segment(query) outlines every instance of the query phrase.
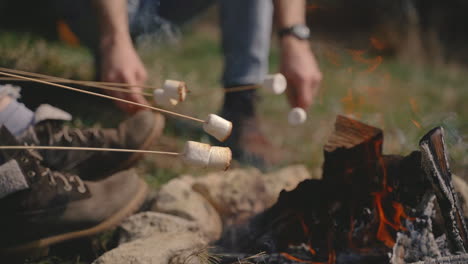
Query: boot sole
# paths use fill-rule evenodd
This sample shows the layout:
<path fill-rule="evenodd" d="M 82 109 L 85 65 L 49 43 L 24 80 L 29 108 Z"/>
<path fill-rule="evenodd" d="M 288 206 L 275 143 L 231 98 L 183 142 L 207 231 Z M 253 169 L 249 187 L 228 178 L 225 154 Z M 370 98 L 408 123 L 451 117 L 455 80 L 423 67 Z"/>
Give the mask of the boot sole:
<path fill-rule="evenodd" d="M 146 150 L 150 148 L 153 144 L 157 138 L 158 138 L 162 135 L 164 127 L 165 127 L 165 120 L 164 116 L 159 114 L 154 114 L 156 124 L 154 129 L 151 132 L 144 142 L 138 149 L 141 150 Z M 127 169 L 131 167 L 138 161 L 143 157 L 144 153 L 133 153 L 130 157 L 121 164 L 115 172 Z"/>
<path fill-rule="evenodd" d="M 99 224 L 93 227 L 62 234 L 40 239 L 9 248 L 0 249 L 0 256 L 4 256 L 12 258 L 22 257 L 24 258 L 37 257 L 41 257 L 47 254 L 49 246 L 62 242 L 79 238 L 91 236 L 116 227 L 122 220 L 136 212 L 144 202 L 149 189 L 146 183 L 140 178 L 139 189 L 131 201 L 123 208 Z"/>

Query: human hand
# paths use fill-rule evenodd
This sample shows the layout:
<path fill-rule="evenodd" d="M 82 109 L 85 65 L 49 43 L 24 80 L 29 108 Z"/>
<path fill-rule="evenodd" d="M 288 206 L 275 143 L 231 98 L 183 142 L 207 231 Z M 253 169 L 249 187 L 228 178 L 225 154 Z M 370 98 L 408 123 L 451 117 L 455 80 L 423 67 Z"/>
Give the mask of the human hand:
<path fill-rule="evenodd" d="M 322 75 L 315 58 L 310 48 L 309 43 L 303 40 L 299 40 L 292 36 L 284 36 L 281 40 L 281 57 L 280 72 L 286 77 L 288 84 L 287 94 L 289 102 L 292 107 L 298 107 L 306 109 L 312 104 L 317 94 L 322 79 Z"/>
<path fill-rule="evenodd" d="M 107 82 L 112 82 L 125 83 L 135 85 L 140 85 L 144 84 L 147 78 L 147 74 L 144 66 L 130 41 L 116 41 L 116 42 L 101 48 L 102 63 L 101 66 L 101 80 Z M 137 87 L 129 87 L 128 89 L 136 93 L 127 93 L 115 91 L 106 91 L 107 94 L 123 99 L 142 104 L 148 105 L 148 102 L 141 93 L 143 88 Z M 127 112 L 132 113 L 142 109 L 142 107 L 118 101 L 115 101 L 118 107 Z"/>

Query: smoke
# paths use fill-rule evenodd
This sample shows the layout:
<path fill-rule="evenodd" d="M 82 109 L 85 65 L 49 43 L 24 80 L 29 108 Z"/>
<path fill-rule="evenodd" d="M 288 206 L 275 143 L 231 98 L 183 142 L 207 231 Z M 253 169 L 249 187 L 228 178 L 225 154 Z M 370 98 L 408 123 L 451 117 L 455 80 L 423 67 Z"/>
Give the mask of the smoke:
<path fill-rule="evenodd" d="M 128 0 L 128 14 L 131 34 L 137 45 L 144 45 L 148 43 L 156 43 L 163 42 L 177 43 L 181 37 L 180 29 L 174 24 L 158 15 L 159 7 L 159 1 L 149 0 Z"/>

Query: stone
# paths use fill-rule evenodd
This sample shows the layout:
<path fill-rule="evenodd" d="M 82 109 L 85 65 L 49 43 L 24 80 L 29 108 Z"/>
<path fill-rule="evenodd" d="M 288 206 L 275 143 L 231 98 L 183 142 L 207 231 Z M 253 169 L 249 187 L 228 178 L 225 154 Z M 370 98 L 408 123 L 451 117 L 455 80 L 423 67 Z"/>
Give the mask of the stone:
<path fill-rule="evenodd" d="M 190 221 L 176 216 L 155 212 L 143 212 L 131 216 L 123 221 L 119 226 L 118 230 L 119 238 L 119 244 L 127 243 L 139 239 L 145 238 L 157 233 L 182 232 L 199 232 L 199 226 L 194 221 Z"/>
<path fill-rule="evenodd" d="M 162 186 L 162 187 L 156 197 L 155 202 L 151 210 L 152 211 L 163 213 L 179 217 L 196 223 L 199 227 L 202 234 L 210 241 L 214 241 L 220 238 L 222 231 L 222 224 L 221 219 L 217 212 L 209 202 L 198 193 L 192 189 L 193 178 L 190 176 L 186 176 L 174 179 Z"/>
<path fill-rule="evenodd" d="M 253 168 L 245 169 L 236 169 L 220 173 L 211 173 L 202 177 L 196 178 L 192 188 L 198 192 L 213 205 L 221 217 L 224 225 L 241 224 L 254 215 L 259 213 L 273 205 L 277 200 L 281 191 L 294 189 L 298 183 L 311 177 L 305 166 L 291 166 L 278 171 L 267 174 L 263 174 L 258 170 Z"/>
<path fill-rule="evenodd" d="M 202 264 L 207 257 L 207 243 L 199 234 L 188 232 L 170 232 L 168 233 L 154 233 L 150 236 L 127 243 L 123 244 L 112 250 L 107 252 L 93 262 L 93 264 L 126 264 L 130 263 L 135 264 Z"/>

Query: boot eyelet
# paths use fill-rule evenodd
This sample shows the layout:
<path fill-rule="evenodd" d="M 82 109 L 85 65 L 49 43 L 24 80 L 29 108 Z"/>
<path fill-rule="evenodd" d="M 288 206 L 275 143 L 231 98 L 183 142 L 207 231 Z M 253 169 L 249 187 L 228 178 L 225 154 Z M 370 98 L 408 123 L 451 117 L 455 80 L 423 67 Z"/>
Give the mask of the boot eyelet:
<path fill-rule="evenodd" d="M 28 171 L 27 174 L 29 177 L 35 177 L 36 175 L 37 174 L 33 171 Z"/>
<path fill-rule="evenodd" d="M 21 160 L 23 163 L 28 163 L 29 161 L 30 160 L 26 157 L 22 157 Z"/>
<path fill-rule="evenodd" d="M 70 191 L 72 190 L 72 186 L 68 185 L 65 185 L 64 188 L 64 190 L 69 192 Z"/>

